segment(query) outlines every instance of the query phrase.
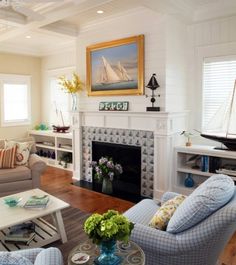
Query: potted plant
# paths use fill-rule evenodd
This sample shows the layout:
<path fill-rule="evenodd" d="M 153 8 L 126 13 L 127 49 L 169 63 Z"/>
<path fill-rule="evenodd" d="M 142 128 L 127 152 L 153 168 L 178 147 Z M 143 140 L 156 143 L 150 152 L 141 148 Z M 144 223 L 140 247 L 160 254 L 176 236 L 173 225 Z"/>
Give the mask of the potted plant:
<path fill-rule="evenodd" d="M 112 194 L 113 190 L 112 186 L 112 182 L 115 176 L 117 176 L 123 173 L 123 170 L 121 165 L 117 163 L 114 163 L 112 158 L 102 157 L 101 157 L 98 162 L 94 161 L 90 162 L 92 167 L 95 171 L 95 179 L 96 179 L 100 182 L 102 182 L 102 192 L 108 194 Z"/>
<path fill-rule="evenodd" d="M 103 264 L 109 265 L 110 264 L 119 264 L 120 260 L 120 257 L 115 255 L 115 249 L 117 240 L 127 243 L 132 230 L 135 225 L 131 222 L 124 216 L 118 212 L 113 210 L 107 210 L 109 211 L 101 215 L 101 214 L 96 213 L 92 215 L 85 221 L 84 226 L 84 230 L 88 236 L 92 239 L 93 243 L 99 245 L 100 249 L 100 255 L 97 259 L 97 263 L 102 265 Z"/>

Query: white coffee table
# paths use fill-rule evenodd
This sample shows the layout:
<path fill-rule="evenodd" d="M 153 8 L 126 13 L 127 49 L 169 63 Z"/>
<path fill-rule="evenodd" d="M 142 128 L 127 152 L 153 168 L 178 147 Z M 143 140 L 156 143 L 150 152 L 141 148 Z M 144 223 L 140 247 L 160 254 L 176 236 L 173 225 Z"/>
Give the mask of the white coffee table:
<path fill-rule="evenodd" d="M 11 251 L 25 248 L 30 247 L 40 247 L 51 243 L 55 241 L 60 239 L 63 243 L 67 242 L 67 238 L 62 217 L 61 212 L 62 209 L 69 207 L 69 204 L 39 189 L 34 189 L 27 191 L 23 192 L 12 195 L 22 197 L 22 200 L 17 207 L 9 207 L 4 204 L 4 197 L 0 197 L 0 251 Z M 11 226 L 22 223 L 27 221 L 31 221 L 35 223 L 36 227 L 36 235 L 33 241 L 28 246 L 17 244 L 4 243 L 4 239 L 5 235 L 8 231 Z M 33 195 L 42 195 L 46 193 L 49 197 L 49 203 L 45 209 L 26 209 L 22 207 L 29 197 Z M 52 215 L 53 225 L 43 219 L 42 217 L 48 215 Z"/>

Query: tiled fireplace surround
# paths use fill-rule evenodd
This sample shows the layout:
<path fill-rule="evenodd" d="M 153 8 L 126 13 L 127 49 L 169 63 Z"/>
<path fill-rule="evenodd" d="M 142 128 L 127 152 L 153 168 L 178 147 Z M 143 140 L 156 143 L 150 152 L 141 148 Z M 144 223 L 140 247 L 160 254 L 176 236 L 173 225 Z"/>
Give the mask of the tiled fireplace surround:
<path fill-rule="evenodd" d="M 134 112 L 104 112 L 88 111 L 84 112 L 80 111 L 71 113 L 72 123 L 74 154 L 74 170 L 73 177 L 74 181 L 83 179 L 92 182 L 92 171 L 89 165 L 92 159 L 92 141 L 130 145 L 137 146 L 141 146 L 141 195 L 148 197 L 152 197 L 159 199 L 164 192 L 171 189 L 171 177 L 173 173 L 173 147 L 178 144 L 179 134 L 185 129 L 186 121 L 186 113 L 180 112 L 176 113 L 156 112 L 158 113 Z"/>

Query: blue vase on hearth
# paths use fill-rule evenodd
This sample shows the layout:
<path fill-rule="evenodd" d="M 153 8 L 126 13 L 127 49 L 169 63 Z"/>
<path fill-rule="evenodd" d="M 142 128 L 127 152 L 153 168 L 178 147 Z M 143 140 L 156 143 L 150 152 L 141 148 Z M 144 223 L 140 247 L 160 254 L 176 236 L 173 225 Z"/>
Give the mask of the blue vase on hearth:
<path fill-rule="evenodd" d="M 116 255 L 115 253 L 116 247 L 116 240 L 112 239 L 110 240 L 106 240 L 102 241 L 100 245 L 99 244 L 100 254 L 95 260 L 95 264 L 102 265 L 117 265 L 121 263 L 121 257 Z"/>
<path fill-rule="evenodd" d="M 186 176 L 184 183 L 185 187 L 193 187 L 194 185 L 194 181 L 192 177 L 192 174 L 188 173 L 190 174 L 187 174 L 187 178 Z"/>

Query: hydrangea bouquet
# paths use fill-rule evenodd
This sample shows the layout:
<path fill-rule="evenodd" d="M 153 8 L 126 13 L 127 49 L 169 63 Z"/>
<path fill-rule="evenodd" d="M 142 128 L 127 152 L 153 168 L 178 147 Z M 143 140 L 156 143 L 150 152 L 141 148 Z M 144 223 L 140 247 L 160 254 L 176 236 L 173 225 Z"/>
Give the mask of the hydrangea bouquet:
<path fill-rule="evenodd" d="M 101 215 L 102 214 L 95 213 L 92 215 L 85 221 L 84 226 L 84 230 L 88 236 L 92 239 L 94 244 L 99 244 L 103 241 L 112 240 L 117 240 L 125 242 L 129 241 L 129 237 L 134 226 L 135 225 L 131 222 L 124 216 L 118 212 L 113 210 L 107 210 L 109 211 L 105 213 Z"/>
<path fill-rule="evenodd" d="M 95 171 L 95 178 L 99 181 L 101 182 L 104 178 L 108 179 L 111 181 L 113 181 L 114 177 L 123 173 L 123 170 L 121 165 L 116 163 L 115 165 L 112 158 L 102 157 L 101 157 L 98 162 L 94 161 L 90 162 L 92 167 Z"/>

